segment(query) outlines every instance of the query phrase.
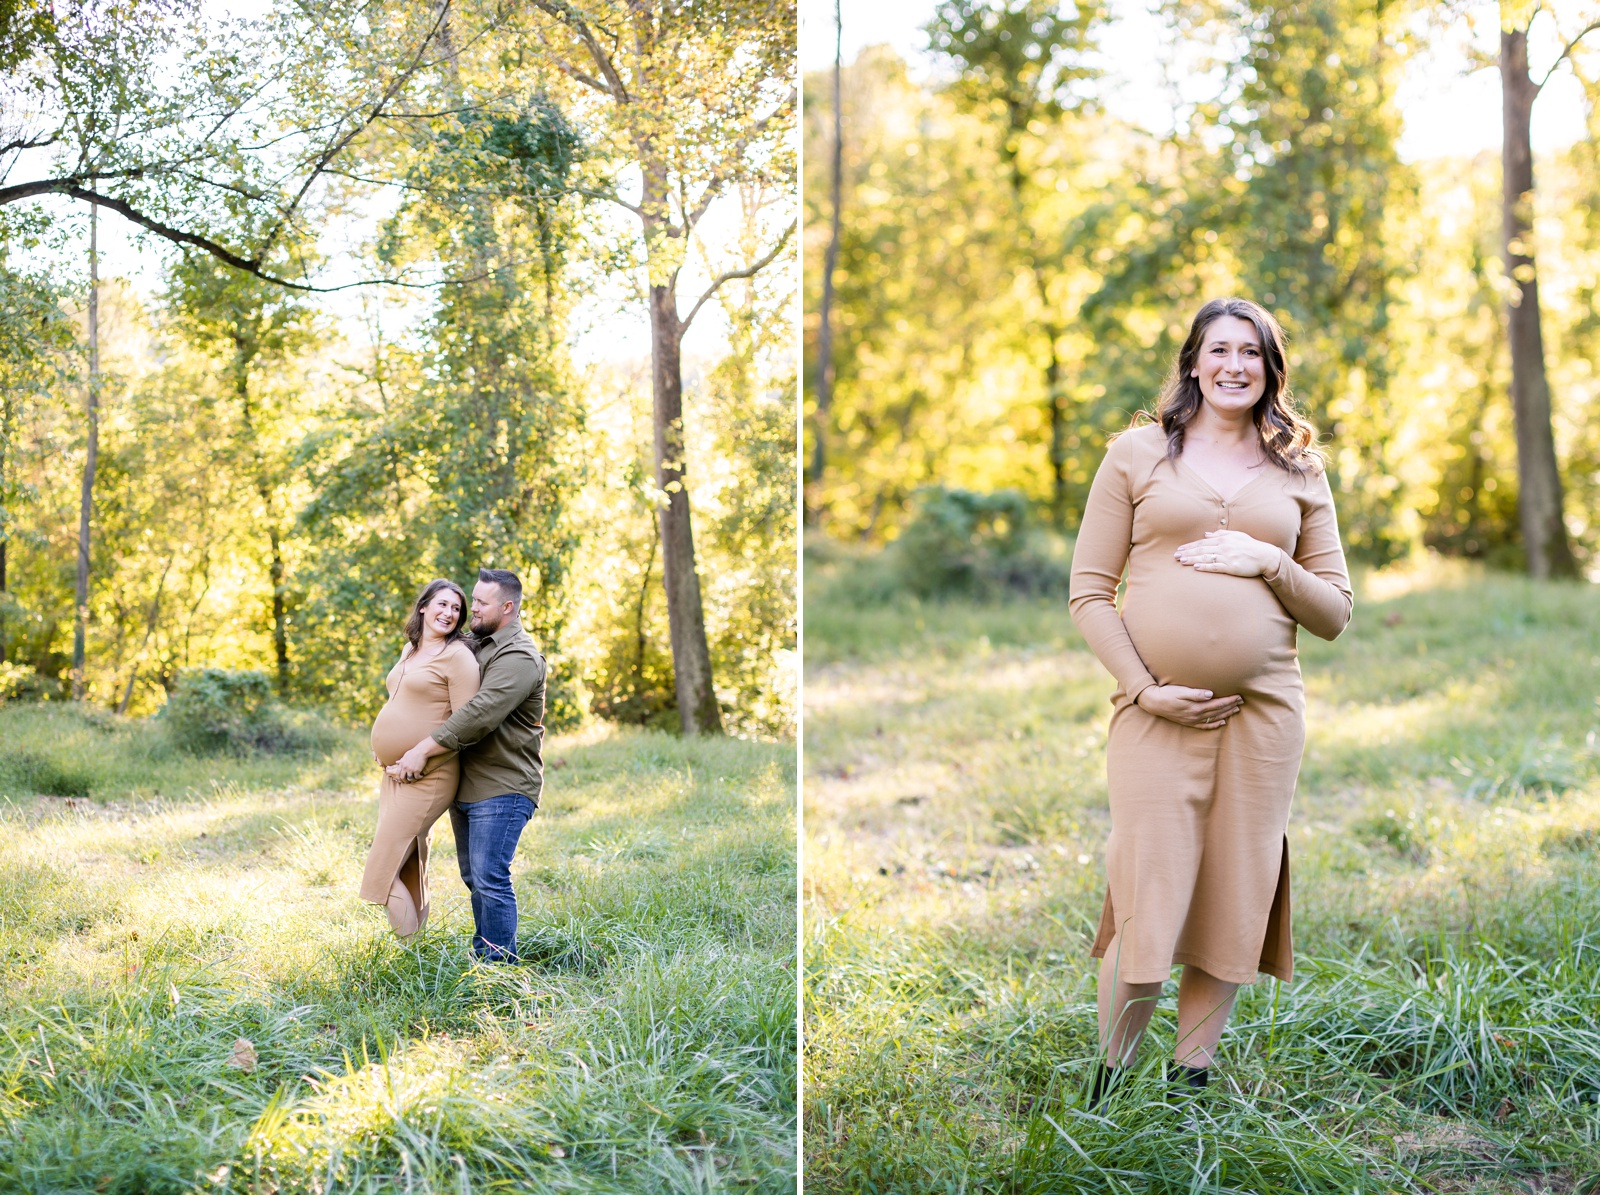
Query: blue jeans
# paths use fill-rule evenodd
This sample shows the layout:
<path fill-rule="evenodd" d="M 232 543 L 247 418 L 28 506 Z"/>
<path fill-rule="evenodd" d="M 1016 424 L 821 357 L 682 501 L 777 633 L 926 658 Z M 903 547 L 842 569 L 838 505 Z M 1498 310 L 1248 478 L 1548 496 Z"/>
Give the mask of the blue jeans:
<path fill-rule="evenodd" d="M 522 831 L 534 812 L 534 803 L 523 794 L 509 793 L 466 804 L 452 803 L 449 811 L 455 838 L 460 875 L 470 894 L 474 921 L 473 951 L 482 959 L 515 963 L 518 959 L 516 947 L 517 907 L 509 869 Z"/>

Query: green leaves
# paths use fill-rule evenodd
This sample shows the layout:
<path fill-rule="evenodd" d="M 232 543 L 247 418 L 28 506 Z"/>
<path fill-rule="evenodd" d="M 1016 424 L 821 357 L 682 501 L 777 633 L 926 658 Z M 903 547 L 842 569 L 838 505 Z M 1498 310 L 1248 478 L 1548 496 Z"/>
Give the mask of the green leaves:
<path fill-rule="evenodd" d="M 1072 84 L 1097 74 L 1087 57 L 1095 27 L 1106 20 L 1106 10 L 1097 2 L 1063 5 L 1050 0 L 943 0 L 927 27 L 930 49 L 950 59 L 960 72 L 952 89 L 975 110 L 996 112 L 1014 133 L 1026 132 L 1034 122 L 1056 120 L 1083 101 L 1073 94 Z"/>

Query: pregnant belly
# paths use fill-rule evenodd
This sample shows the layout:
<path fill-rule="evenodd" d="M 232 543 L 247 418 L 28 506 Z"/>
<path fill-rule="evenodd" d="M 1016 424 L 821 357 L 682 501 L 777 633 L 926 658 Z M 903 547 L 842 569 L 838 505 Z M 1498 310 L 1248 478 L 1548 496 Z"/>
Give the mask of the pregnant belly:
<path fill-rule="evenodd" d="M 380 711 L 372 726 L 371 745 L 376 756 L 385 765 L 395 763 L 409 750 L 429 735 L 443 719 L 419 718 L 416 711 L 407 709 L 404 703 L 392 699 Z M 430 761 L 430 769 L 442 760 L 436 758 Z"/>
<path fill-rule="evenodd" d="M 1259 680 L 1294 666 L 1296 626 L 1263 579 L 1199 572 L 1175 564 L 1151 582 L 1130 590 L 1124 604 L 1123 619 L 1136 650 L 1158 683 L 1208 689 L 1219 695 L 1249 692 Z"/>

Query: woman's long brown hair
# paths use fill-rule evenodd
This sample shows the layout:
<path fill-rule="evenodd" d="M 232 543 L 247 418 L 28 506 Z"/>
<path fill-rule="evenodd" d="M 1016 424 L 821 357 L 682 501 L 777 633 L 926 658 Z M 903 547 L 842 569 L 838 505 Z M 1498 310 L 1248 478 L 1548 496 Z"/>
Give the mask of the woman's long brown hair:
<path fill-rule="evenodd" d="M 1255 328 L 1261 343 L 1265 377 L 1264 393 L 1250 412 L 1268 459 L 1285 470 L 1301 474 L 1324 459 L 1315 447 L 1316 429 L 1298 413 L 1289 386 L 1283 330 L 1271 314 L 1252 301 L 1230 297 L 1208 300 L 1196 314 L 1159 401 L 1157 418 L 1168 440 L 1168 460 L 1175 460 L 1182 451 L 1185 430 L 1201 408 L 1203 397 L 1194 371 L 1206 330 L 1216 320 L 1229 315 L 1249 321 Z"/>
<path fill-rule="evenodd" d="M 439 578 L 428 583 L 415 601 L 411 614 L 404 626 L 404 633 L 415 652 L 420 646 L 423 622 L 423 612 L 435 596 L 442 590 L 452 591 L 461 603 L 459 616 L 453 629 L 446 637 L 446 645 L 464 636 L 468 618 L 468 601 L 462 587 L 447 579 Z"/>

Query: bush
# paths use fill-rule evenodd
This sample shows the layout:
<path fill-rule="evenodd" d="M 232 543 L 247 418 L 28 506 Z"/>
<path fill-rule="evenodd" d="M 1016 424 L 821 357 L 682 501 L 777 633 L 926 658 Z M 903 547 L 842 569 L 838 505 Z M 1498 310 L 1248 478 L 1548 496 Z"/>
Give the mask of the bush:
<path fill-rule="evenodd" d="M 59 699 L 66 695 L 64 687 L 59 679 L 42 675 L 32 666 L 0 661 L 0 704 L 11 702 L 34 702 Z"/>
<path fill-rule="evenodd" d="M 175 744 L 193 753 L 246 753 L 254 751 L 278 754 L 325 749 L 333 745 L 337 734 L 306 713 L 287 709 L 274 699 L 271 683 L 263 672 L 242 670 L 204 669 L 184 671 L 161 713 Z"/>
<path fill-rule="evenodd" d="M 889 550 L 890 562 L 903 588 L 925 598 L 957 593 L 964 596 L 1067 596 L 1071 557 L 1062 542 L 1033 527 L 1029 499 L 1013 489 L 986 493 L 926 486 L 917 493 L 913 515 Z"/>
<path fill-rule="evenodd" d="M 34 752 L 19 752 L 6 761 L 3 772 L 17 790 L 37 794 L 66 797 L 86 797 L 90 795 L 94 777 L 79 764 L 62 762 Z"/>
<path fill-rule="evenodd" d="M 1066 598 L 1070 587 L 1071 540 L 1033 525 L 1031 503 L 1019 492 L 1008 490 L 987 493 L 927 486 L 918 492 L 913 510 L 898 539 L 877 553 L 814 534 L 804 544 L 807 596 L 846 607 L 859 608 L 888 604 L 903 593 L 929 600 L 954 596 L 982 599 L 1014 597 Z"/>
<path fill-rule="evenodd" d="M 574 676 L 563 659 L 547 657 L 546 702 L 544 722 L 548 734 L 554 734 L 572 730 L 584 725 L 589 712 L 589 698 L 579 677 Z"/>
<path fill-rule="evenodd" d="M 804 541 L 805 592 L 808 600 L 851 609 L 887 605 L 901 592 L 901 584 L 882 552 L 833 539 L 819 533 L 807 532 Z"/>

